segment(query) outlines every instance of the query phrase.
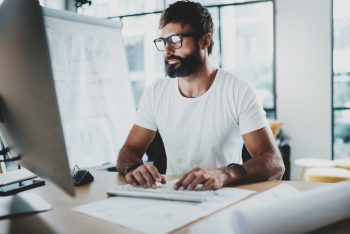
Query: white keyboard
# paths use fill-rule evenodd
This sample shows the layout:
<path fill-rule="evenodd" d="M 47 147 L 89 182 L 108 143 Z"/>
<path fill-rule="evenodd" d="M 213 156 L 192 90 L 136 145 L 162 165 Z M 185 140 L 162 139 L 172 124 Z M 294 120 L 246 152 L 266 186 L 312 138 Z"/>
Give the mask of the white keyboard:
<path fill-rule="evenodd" d="M 128 184 L 126 185 L 117 185 L 108 191 L 107 192 L 108 195 L 115 196 L 133 197 L 140 198 L 158 199 L 165 200 L 181 201 L 192 202 L 197 202 L 199 203 L 205 201 L 211 193 L 207 191 L 185 190 L 175 190 L 171 188 L 164 186 L 159 186 L 155 189 L 151 188 L 144 188 L 140 186 L 133 186 Z"/>

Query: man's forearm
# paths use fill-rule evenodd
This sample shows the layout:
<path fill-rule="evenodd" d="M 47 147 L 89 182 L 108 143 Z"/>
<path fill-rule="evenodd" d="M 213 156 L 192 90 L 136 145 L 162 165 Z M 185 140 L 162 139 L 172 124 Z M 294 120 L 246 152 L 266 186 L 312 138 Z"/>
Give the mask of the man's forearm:
<path fill-rule="evenodd" d="M 138 152 L 127 147 L 122 147 L 122 149 L 120 150 L 117 162 L 117 170 L 120 174 L 125 175 L 125 174 L 127 167 L 129 167 L 133 165 L 142 165 L 142 157 L 143 153 L 142 152 Z"/>
<path fill-rule="evenodd" d="M 263 155 L 262 159 L 256 159 L 254 158 L 244 163 L 243 166 L 245 169 L 247 173 L 247 180 L 250 181 L 262 181 L 276 179 L 278 180 L 281 179 L 283 174 L 285 170 L 284 164 L 281 156 L 279 152 L 267 152 Z"/>
<path fill-rule="evenodd" d="M 281 179 L 285 169 L 281 156 L 279 152 L 266 152 L 262 157 L 258 157 L 262 159 L 253 158 L 244 163 L 240 169 L 238 166 L 230 166 L 225 170 L 228 177 L 226 181 L 226 185 L 234 184 L 236 183 L 255 182 L 276 179 Z"/>

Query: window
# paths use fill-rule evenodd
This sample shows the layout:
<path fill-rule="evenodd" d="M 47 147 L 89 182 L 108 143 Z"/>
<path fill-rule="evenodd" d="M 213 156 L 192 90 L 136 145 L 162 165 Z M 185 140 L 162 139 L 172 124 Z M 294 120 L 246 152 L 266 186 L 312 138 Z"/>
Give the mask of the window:
<path fill-rule="evenodd" d="M 201 0 L 200 2 L 201 4 L 206 6 L 211 5 L 219 5 L 224 4 L 241 3 L 245 3 L 253 1 L 257 1 L 255 0 Z M 167 3 L 170 4 L 175 2 L 178 0 L 167 0 Z"/>
<path fill-rule="evenodd" d="M 164 8 L 164 0 L 146 0 L 148 1 L 142 0 L 93 0 L 91 7 L 85 7 L 83 12 L 85 15 L 89 15 L 97 17 L 102 17 L 106 18 L 109 17 L 127 15 L 142 14 L 148 12 L 162 11 Z"/>
<path fill-rule="evenodd" d="M 134 16 L 126 17 L 121 19 L 123 23 L 122 35 L 125 43 L 129 67 L 129 73 L 133 88 L 135 101 L 137 104 L 141 96 L 146 85 L 165 76 L 163 55 L 154 47 L 153 41 L 157 36 L 158 22 L 160 15 L 158 14 L 149 14 L 151 15 Z"/>
<path fill-rule="evenodd" d="M 56 9 L 63 10 L 65 9 L 65 0 L 39 0 L 40 5 L 44 6 L 44 7 Z"/>
<path fill-rule="evenodd" d="M 212 54 L 209 57 L 210 62 L 215 66 L 220 67 L 221 67 L 220 54 L 220 45 L 221 43 L 219 37 L 219 29 L 220 31 L 219 22 L 219 9 L 216 7 L 215 7 L 208 8 L 209 12 L 210 12 L 213 20 L 214 26 L 213 32 L 214 31 L 213 35 L 214 45 L 212 50 Z"/>
<path fill-rule="evenodd" d="M 222 67 L 230 71 L 238 77 L 251 81 L 255 86 L 266 110 L 272 117 L 275 111 L 274 92 L 273 63 L 273 7 L 272 2 L 264 2 L 262 3 L 223 7 L 221 10 L 221 29 L 222 63 Z"/>
<path fill-rule="evenodd" d="M 334 0 L 333 3 L 333 74 L 333 147 L 333 158 L 336 159 L 350 157 L 350 65 L 349 61 L 350 55 L 350 1 L 346 0 Z"/>
<path fill-rule="evenodd" d="M 209 60 L 215 65 L 230 71 L 238 77 L 251 81 L 255 86 L 266 110 L 268 118 L 274 119 L 276 107 L 275 102 L 274 68 L 273 27 L 273 1 L 268 1 L 230 0 L 207 0 L 201 2 L 211 12 L 214 23 L 214 48 Z M 102 17 L 108 17 L 121 20 L 124 26 L 122 32 L 127 51 L 127 55 L 129 63 L 130 77 L 132 83 L 135 99 L 137 103 L 146 85 L 165 76 L 163 55 L 157 51 L 153 44 L 153 39 L 157 37 L 158 25 L 160 14 L 174 0 L 131 1 L 121 0 L 117 1 L 107 0 L 95 0 L 91 7 L 84 9 L 84 14 Z"/>

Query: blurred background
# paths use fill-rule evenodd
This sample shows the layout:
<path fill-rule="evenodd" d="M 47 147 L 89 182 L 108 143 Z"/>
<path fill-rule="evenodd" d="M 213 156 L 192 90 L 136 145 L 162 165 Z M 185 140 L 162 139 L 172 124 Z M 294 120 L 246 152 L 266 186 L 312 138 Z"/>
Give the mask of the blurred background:
<path fill-rule="evenodd" d="M 208 8 L 214 21 L 214 37 L 215 45 L 210 59 L 212 63 L 233 73 L 238 77 L 251 81 L 257 89 L 269 119 L 281 122 L 283 138 L 288 140 L 291 161 L 304 157 L 310 157 L 322 159 L 335 159 L 350 158 L 350 1 L 346 0 L 264 0 L 260 1 L 214 0 L 199 1 Z M 146 86 L 155 81 L 165 77 L 163 55 L 157 51 L 153 43 L 158 34 L 158 23 L 161 12 L 175 1 L 167 0 L 39 0 L 42 6 L 61 10 L 74 11 L 80 14 L 123 22 L 122 34 L 126 50 L 129 69 L 129 78 L 132 85 L 136 106 Z M 298 179 L 298 168 L 292 165 L 291 178 Z"/>

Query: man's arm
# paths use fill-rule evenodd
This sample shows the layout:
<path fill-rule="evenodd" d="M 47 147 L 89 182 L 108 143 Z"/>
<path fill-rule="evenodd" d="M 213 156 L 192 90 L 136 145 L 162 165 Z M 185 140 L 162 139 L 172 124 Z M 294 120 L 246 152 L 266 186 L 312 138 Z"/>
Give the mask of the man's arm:
<path fill-rule="evenodd" d="M 285 169 L 280 153 L 275 144 L 270 127 L 266 127 L 243 135 L 244 142 L 247 149 L 253 158 L 245 163 L 241 166 L 237 165 L 226 167 L 211 169 L 202 168 L 196 167 L 181 177 L 174 187 L 176 189 L 183 187 L 186 189 L 193 189 L 199 184 L 203 184 L 203 189 L 217 189 L 231 184 L 249 181 L 261 181 L 273 179 L 281 179 Z"/>
<path fill-rule="evenodd" d="M 151 143 L 155 136 L 156 132 L 139 126 L 138 125 L 134 125 L 131 130 L 124 145 L 120 150 L 117 162 L 117 169 L 120 174 L 126 176 L 126 181 L 131 184 L 136 185 L 140 185 L 146 187 L 154 187 L 156 181 L 161 182 L 165 182 L 165 178 L 161 176 L 156 168 L 152 165 L 143 165 L 142 157 Z M 126 169 L 133 169 L 129 171 Z"/>
<path fill-rule="evenodd" d="M 243 167 L 247 173 L 247 181 L 259 181 L 277 179 L 281 179 L 283 174 L 285 170 L 284 164 L 279 150 L 276 145 L 273 135 L 269 127 L 266 127 L 247 134 L 243 135 L 243 139 L 246 147 L 252 158 L 243 164 Z"/>

